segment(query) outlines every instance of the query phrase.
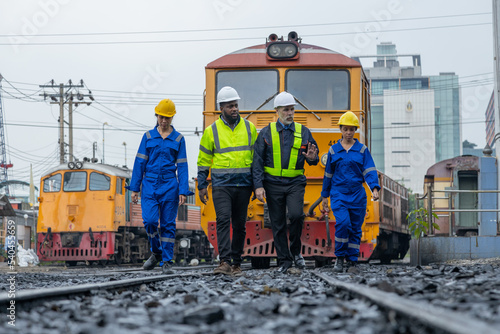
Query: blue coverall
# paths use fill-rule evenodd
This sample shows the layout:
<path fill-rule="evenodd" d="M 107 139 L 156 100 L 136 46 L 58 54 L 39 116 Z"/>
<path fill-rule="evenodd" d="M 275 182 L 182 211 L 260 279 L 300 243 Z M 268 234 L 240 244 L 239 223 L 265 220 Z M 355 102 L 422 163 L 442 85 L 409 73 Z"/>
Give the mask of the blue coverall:
<path fill-rule="evenodd" d="M 332 211 L 336 219 L 335 232 L 335 256 L 344 258 L 355 263 L 358 259 L 362 230 L 361 230 L 366 211 L 367 201 L 367 196 L 362 182 L 366 182 L 372 191 L 376 188 L 380 189 L 378 181 L 378 174 L 372 157 L 367 147 L 356 139 L 355 142 L 347 152 L 339 142 L 330 147 L 327 162 L 325 168 L 325 173 L 321 195 L 324 199 L 330 197 Z"/>
<path fill-rule="evenodd" d="M 127 188 L 138 193 L 142 182 L 141 203 L 143 221 L 153 253 L 162 254 L 163 263 L 172 261 L 174 249 L 176 226 L 176 220 L 180 195 L 188 196 L 194 194 L 189 191 L 187 158 L 185 140 L 183 136 L 172 127 L 172 131 L 164 140 L 156 128 L 148 131 L 143 136 L 134 164 L 131 183 Z M 160 228 L 158 232 L 158 222 L 160 218 Z"/>

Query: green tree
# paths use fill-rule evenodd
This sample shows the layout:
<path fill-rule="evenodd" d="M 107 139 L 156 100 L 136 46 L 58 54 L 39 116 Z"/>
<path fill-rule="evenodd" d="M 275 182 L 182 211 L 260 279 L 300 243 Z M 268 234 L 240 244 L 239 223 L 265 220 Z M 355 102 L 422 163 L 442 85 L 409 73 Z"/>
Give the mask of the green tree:
<path fill-rule="evenodd" d="M 469 142 L 468 140 L 464 140 L 462 144 L 464 149 L 467 148 L 474 149 L 477 145 L 477 144 Z"/>

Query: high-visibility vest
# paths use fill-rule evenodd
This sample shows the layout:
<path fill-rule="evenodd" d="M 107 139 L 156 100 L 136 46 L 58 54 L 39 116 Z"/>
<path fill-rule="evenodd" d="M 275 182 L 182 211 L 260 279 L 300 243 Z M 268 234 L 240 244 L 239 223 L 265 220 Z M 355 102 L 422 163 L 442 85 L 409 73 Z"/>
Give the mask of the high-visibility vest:
<path fill-rule="evenodd" d="M 276 127 L 276 122 L 272 122 L 270 125 L 272 143 L 273 151 L 273 163 L 274 167 L 269 167 L 265 166 L 264 171 L 269 174 L 274 176 L 293 177 L 299 176 L 304 174 L 304 169 L 296 169 L 297 160 L 302 140 L 302 124 L 295 122 L 294 140 L 291 149 L 289 164 L 287 169 L 282 169 L 281 158 L 281 148 L 279 134 Z"/>
<path fill-rule="evenodd" d="M 253 159 L 253 147 L 256 137 L 256 133 L 255 126 L 246 119 L 241 118 L 239 123 L 233 131 L 219 119 L 210 126 L 211 130 L 208 134 L 207 143 L 203 137 L 200 144 L 200 154 L 198 160 L 198 168 L 212 168 L 212 174 L 239 173 L 251 173 L 251 166 Z M 207 148 L 212 145 L 212 149 Z"/>

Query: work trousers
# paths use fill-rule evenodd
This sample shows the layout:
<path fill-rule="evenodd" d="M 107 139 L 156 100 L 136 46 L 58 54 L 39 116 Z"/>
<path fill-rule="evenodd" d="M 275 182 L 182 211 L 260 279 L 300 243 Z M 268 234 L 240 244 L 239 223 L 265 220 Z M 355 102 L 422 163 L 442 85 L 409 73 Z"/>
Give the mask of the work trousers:
<path fill-rule="evenodd" d="M 179 199 L 177 178 L 171 178 L 168 182 L 161 178 L 150 178 L 144 177 L 141 198 L 141 203 L 143 222 L 151 247 L 152 252 L 158 254 L 162 253 L 162 262 L 168 262 L 172 261 L 174 249 L 176 230 L 176 219 L 178 211 Z"/>
<path fill-rule="evenodd" d="M 246 232 L 247 209 L 252 191 L 252 187 L 213 187 L 212 194 L 216 216 L 217 243 L 220 260 L 229 263 L 238 264 L 242 263 L 242 257 Z M 232 226 L 232 239 L 231 241 L 230 229 Z"/>
<path fill-rule="evenodd" d="M 332 210 L 336 220 L 335 229 L 335 255 L 338 257 L 344 257 L 348 260 L 355 262 L 358 261 L 363 223 L 366 210 L 366 204 L 364 208 L 348 208 L 346 204 L 341 204 L 334 207 L 332 202 Z"/>
<path fill-rule="evenodd" d="M 301 183 L 300 184 L 280 185 L 268 182 L 264 182 L 264 186 L 266 193 L 266 197 L 274 240 L 274 245 L 276 250 L 279 267 L 285 263 L 293 263 L 293 256 L 301 254 L 301 236 L 305 215 L 303 210 L 304 202 L 305 185 Z M 288 210 L 288 218 L 291 223 L 287 227 L 287 208 Z M 287 230 L 290 233 L 287 239 Z M 290 247 L 288 246 L 288 238 L 290 243 Z"/>

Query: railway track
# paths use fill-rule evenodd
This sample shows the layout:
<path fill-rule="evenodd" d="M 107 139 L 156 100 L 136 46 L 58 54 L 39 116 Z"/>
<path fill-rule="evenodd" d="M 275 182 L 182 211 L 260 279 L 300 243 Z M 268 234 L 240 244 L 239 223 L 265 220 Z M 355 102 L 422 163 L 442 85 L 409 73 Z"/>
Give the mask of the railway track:
<path fill-rule="evenodd" d="M 408 318 L 411 321 L 417 322 L 427 327 L 431 330 L 441 331 L 445 333 L 466 334 L 474 333 L 491 334 L 495 334 L 499 333 L 499 328 L 468 316 L 464 313 L 452 311 L 425 303 L 406 299 L 395 294 L 381 291 L 377 289 L 358 284 L 350 283 L 346 283 L 319 272 L 313 273 L 335 288 L 345 291 L 356 297 L 366 299 L 384 309 L 388 312 L 389 318 L 395 319 L 393 314 Z"/>
<path fill-rule="evenodd" d="M 246 276 L 241 278 L 221 276 L 215 277 L 210 268 L 182 268 L 172 275 L 163 275 L 156 270 L 140 277 L 114 280 L 55 288 L 33 289 L 16 292 L 15 301 L 23 324 L 21 333 L 35 333 L 37 326 L 22 318 L 28 314 L 37 314 L 41 316 L 66 318 L 65 311 L 78 318 L 78 312 L 85 313 L 90 304 L 111 300 L 127 310 L 125 314 L 136 319 L 137 324 L 142 324 L 159 311 L 160 306 L 168 306 L 177 317 L 162 323 L 151 324 L 152 334 L 156 329 L 175 328 L 181 333 L 213 333 L 220 332 L 221 327 L 234 319 L 253 316 L 252 307 L 238 308 L 255 300 L 255 308 L 259 311 L 260 320 L 249 324 L 247 328 L 240 328 L 239 332 L 250 333 L 258 328 L 264 333 L 284 332 L 301 333 L 294 326 L 305 330 L 298 321 L 311 327 L 309 333 L 324 332 L 322 327 L 341 329 L 343 323 L 349 334 L 349 326 L 374 328 L 371 333 L 382 333 L 401 332 L 402 327 L 406 333 L 498 333 L 498 327 L 463 313 L 434 306 L 427 302 L 412 300 L 365 285 L 345 282 L 345 276 L 337 276 L 326 269 L 300 271 L 283 276 L 274 270 L 246 270 Z M 113 309 L 110 304 L 104 309 L 120 319 L 117 327 L 134 328 L 134 323 L 122 319 L 124 309 Z M 10 303 L 11 299 L 4 292 L 0 296 L 2 308 Z M 51 332 L 72 332 L 71 328 L 65 327 Z M 123 273 L 137 271 L 134 267 L 119 271 Z M 102 326 L 115 320 L 97 321 Z M 288 332 L 283 328 L 292 328 Z M 326 318 L 330 323 L 324 324 Z M 337 304 L 341 307 L 331 307 Z M 1 325 L 0 332 L 4 332 Z"/>

